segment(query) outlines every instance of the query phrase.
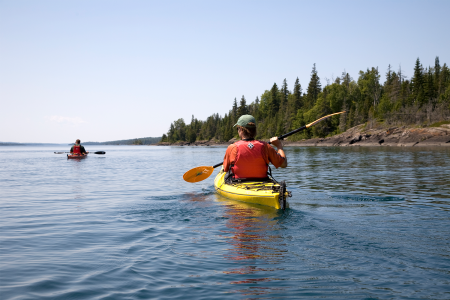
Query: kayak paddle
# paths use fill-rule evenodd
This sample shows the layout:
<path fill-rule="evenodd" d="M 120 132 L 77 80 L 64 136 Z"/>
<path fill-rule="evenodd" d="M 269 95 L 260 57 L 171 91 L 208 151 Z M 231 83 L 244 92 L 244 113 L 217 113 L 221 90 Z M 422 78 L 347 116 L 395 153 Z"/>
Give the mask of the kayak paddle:
<path fill-rule="evenodd" d="M 104 154 L 107 152 L 103 151 L 96 151 L 98 152 L 93 152 L 93 154 Z M 60 154 L 69 153 L 71 152 L 54 152 L 54 154 Z M 89 153 L 91 153 L 90 151 Z"/>
<path fill-rule="evenodd" d="M 197 182 L 202 181 L 210 176 L 213 172 L 215 168 L 223 164 L 223 162 L 213 166 L 202 166 L 194 168 L 188 171 L 183 175 L 183 179 L 188 182 L 193 183 Z"/>
<path fill-rule="evenodd" d="M 224 163 L 222 162 L 212 166 L 202 166 L 194 168 L 188 171 L 183 175 L 183 179 L 188 182 L 193 183 L 205 180 L 213 173 L 214 168 L 221 166 Z M 340 114 L 345 113 L 345 111 L 341 111 L 343 112 L 339 112 L 327 115 L 312 122 L 299 128 L 278 137 L 279 140 L 283 140 L 283 139 L 300 131 L 308 128 L 332 116 Z"/>

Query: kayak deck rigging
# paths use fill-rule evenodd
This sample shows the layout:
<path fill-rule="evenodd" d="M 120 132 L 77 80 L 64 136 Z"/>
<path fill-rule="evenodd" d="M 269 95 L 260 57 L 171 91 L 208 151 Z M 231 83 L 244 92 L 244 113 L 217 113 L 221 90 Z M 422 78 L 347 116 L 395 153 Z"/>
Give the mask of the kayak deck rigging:
<path fill-rule="evenodd" d="M 264 179 L 260 181 L 255 180 L 243 181 L 236 181 L 228 183 L 225 182 L 225 177 L 226 173 L 222 169 L 216 177 L 214 183 L 215 188 L 218 194 L 228 198 L 245 202 L 259 204 L 273 207 L 277 209 L 284 209 L 289 206 L 285 198 L 291 197 L 291 193 L 287 191 L 284 182 L 279 183 L 273 178 Z"/>

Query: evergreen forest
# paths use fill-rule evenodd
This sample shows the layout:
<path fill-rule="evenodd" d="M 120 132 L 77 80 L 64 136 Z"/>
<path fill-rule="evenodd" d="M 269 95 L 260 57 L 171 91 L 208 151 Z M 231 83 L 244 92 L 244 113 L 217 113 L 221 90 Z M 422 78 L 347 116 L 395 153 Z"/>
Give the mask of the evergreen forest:
<path fill-rule="evenodd" d="M 243 95 L 238 103 L 235 97 L 231 110 L 222 117 L 217 113 L 210 116 L 204 121 L 196 119 L 193 115 L 189 125 L 181 118 L 171 124 L 167 134 L 163 134 L 161 142 L 192 142 L 204 140 L 228 141 L 238 134 L 233 126 L 242 114 L 251 114 L 257 119 L 257 139 L 263 139 L 278 136 L 300 127 L 328 114 L 345 110 L 347 113 L 332 117 L 288 138 L 292 141 L 335 135 L 355 126 L 366 123 L 366 128 L 373 128 L 377 126 L 428 126 L 437 122 L 450 120 L 450 70 L 445 62 L 442 67 L 437 56 L 434 66 L 423 67 L 418 57 L 415 63 L 413 77 L 409 79 L 403 74 L 401 68 L 396 71 L 389 65 L 384 75 L 386 80 L 380 84 L 381 71 L 373 67 L 364 71 L 360 71 L 356 80 L 344 71 L 338 78 L 322 87 L 315 63 L 311 72 L 310 80 L 305 92 L 297 77 L 291 91 L 285 78 L 279 87 L 276 83 L 249 104 Z"/>

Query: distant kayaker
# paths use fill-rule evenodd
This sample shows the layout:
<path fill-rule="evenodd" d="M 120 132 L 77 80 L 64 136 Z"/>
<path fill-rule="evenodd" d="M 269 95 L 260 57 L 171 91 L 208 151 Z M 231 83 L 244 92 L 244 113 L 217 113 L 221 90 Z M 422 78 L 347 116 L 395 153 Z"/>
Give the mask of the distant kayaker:
<path fill-rule="evenodd" d="M 254 117 L 250 115 L 242 115 L 234 126 L 236 126 L 241 140 L 233 144 L 228 146 L 224 159 L 223 167 L 225 172 L 229 172 L 230 175 L 236 179 L 241 178 L 267 178 L 268 165 L 270 161 L 276 168 L 287 168 L 287 159 L 281 141 L 276 137 L 272 137 L 269 142 L 277 148 L 276 150 L 266 142 L 255 140 L 256 132 L 256 122 Z"/>
<path fill-rule="evenodd" d="M 83 155 L 88 153 L 90 152 L 86 152 L 85 147 L 80 144 L 80 140 L 78 138 L 75 143 L 76 144 L 72 146 L 70 150 L 70 153 L 73 154 Z"/>

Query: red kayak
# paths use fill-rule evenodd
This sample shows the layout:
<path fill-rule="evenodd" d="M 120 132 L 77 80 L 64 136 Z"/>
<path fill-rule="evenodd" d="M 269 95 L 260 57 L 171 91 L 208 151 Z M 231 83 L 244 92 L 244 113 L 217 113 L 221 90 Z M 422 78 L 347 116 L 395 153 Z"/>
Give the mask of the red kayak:
<path fill-rule="evenodd" d="M 85 158 L 89 155 L 87 153 L 85 154 L 68 154 L 67 157 L 69 159 L 80 159 Z"/>

